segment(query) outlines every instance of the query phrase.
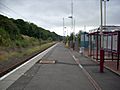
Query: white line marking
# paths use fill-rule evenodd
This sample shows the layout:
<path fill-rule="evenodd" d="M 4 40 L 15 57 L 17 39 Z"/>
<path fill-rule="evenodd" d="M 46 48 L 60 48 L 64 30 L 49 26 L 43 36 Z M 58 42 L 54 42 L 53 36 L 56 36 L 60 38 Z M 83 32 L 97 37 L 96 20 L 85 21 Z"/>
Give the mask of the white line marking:
<path fill-rule="evenodd" d="M 24 63 L 18 67 L 14 69 L 10 72 L 1 77 L 0 80 L 2 80 L 17 70 L 25 65 L 31 61 L 30 59 L 29 61 L 28 61 Z"/>
<path fill-rule="evenodd" d="M 73 57 L 76 62 L 76 59 L 74 55 L 73 56 Z"/>
<path fill-rule="evenodd" d="M 83 69 L 83 67 L 80 63 L 79 66 L 79 67 Z"/>
<path fill-rule="evenodd" d="M 9 75 L 13 73 L 19 69 L 27 64 L 38 57 L 38 56 L 43 54 L 51 49 L 57 45 L 56 43 L 55 45 L 54 45 L 46 50 L 37 55 L 29 60 L 18 67 L 14 69 L 10 72 L 6 74 L 0 78 L 0 81 L 4 79 L 9 76 Z M 24 73 L 23 72 L 23 74 L 24 74 Z"/>
<path fill-rule="evenodd" d="M 95 88 L 97 90 L 102 90 L 100 86 L 98 84 L 91 76 L 83 67 L 80 63 L 78 64 L 79 66 L 85 74 L 89 80 Z M 69 52 L 75 61 L 77 61 L 77 60 L 73 54 L 69 51 Z"/>

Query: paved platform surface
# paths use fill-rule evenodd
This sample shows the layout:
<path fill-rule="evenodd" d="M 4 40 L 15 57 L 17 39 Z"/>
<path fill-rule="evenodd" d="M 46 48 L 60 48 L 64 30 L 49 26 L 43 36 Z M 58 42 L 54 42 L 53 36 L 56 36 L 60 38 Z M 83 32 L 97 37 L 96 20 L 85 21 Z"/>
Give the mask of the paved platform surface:
<path fill-rule="evenodd" d="M 53 48 L 58 44 L 56 44 L 46 50 L 37 55 L 26 62 L 13 70 L 5 75 L 1 77 L 0 78 L 0 90 L 5 90 L 11 85 L 20 77 L 23 75 L 25 75 L 23 74 L 27 71 L 37 62 L 45 55 L 47 54 L 45 53 L 47 53 Z"/>
<path fill-rule="evenodd" d="M 69 52 L 69 50 L 65 48 L 64 47 L 62 44 L 58 44 L 55 48 L 43 57 L 42 60 L 56 60 L 56 64 L 41 64 L 37 63 L 21 77 L 13 84 L 6 90 L 95 90 L 95 89 L 83 72 L 78 66 Z"/>
<path fill-rule="evenodd" d="M 113 60 L 105 60 L 104 65 L 104 66 L 117 74 L 120 75 L 120 66 L 119 64 L 119 69 L 117 69 L 117 59 L 115 60 L 111 61 Z M 88 57 L 89 57 L 89 52 L 88 54 L 89 50 L 87 48 L 84 52 L 84 55 Z M 95 60 L 97 59 L 92 59 L 97 62 L 98 63 L 100 62 L 98 60 L 98 62 Z M 94 53 L 95 56 L 93 57 L 97 56 L 95 54 L 95 50 Z M 119 63 L 120 65 L 120 60 Z M 91 56 L 91 58 L 92 58 L 92 57 Z M 110 58 L 110 57 L 109 56 L 109 58 Z M 111 58 L 112 58 L 112 57 L 111 56 Z"/>
<path fill-rule="evenodd" d="M 99 88 L 99 90 L 120 90 L 120 77 L 112 72 L 106 69 L 104 73 L 100 73 L 99 70 L 99 65 L 94 62 L 89 58 L 85 57 L 74 51 L 68 49 L 64 47 L 64 45 L 60 43 L 49 52 L 41 59 L 44 60 L 54 60 L 57 62 L 54 64 L 43 64 L 37 63 L 26 72 L 17 80 L 9 87 L 8 86 L 7 90 L 94 90 L 96 89 L 94 84 L 97 84 Z M 85 69 L 92 78 L 94 80 L 93 84 L 91 81 L 84 71 L 83 68 Z M 76 63 L 75 61 L 76 59 Z"/>
<path fill-rule="evenodd" d="M 101 88 L 103 90 L 120 90 L 120 76 L 117 74 L 108 69 L 104 68 L 104 73 L 100 73 L 99 70 L 99 66 L 96 62 L 89 58 L 83 55 L 81 55 L 78 53 L 73 51 L 73 55 L 74 54 L 76 58 L 78 58 L 81 64 L 87 71 L 98 84 Z"/>
<path fill-rule="evenodd" d="M 105 61 L 104 65 L 108 68 L 111 69 L 111 70 L 119 75 L 120 75 L 120 65 L 118 70 L 117 68 L 117 60 L 113 60 L 115 61 Z M 120 62 L 119 61 L 119 63 L 120 63 Z"/>

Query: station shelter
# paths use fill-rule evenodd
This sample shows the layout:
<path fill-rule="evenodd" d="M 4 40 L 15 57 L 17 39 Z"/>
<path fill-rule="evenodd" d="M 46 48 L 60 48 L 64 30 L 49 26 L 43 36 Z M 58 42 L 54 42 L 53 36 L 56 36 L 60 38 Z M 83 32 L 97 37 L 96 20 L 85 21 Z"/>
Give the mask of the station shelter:
<path fill-rule="evenodd" d="M 104 61 L 111 61 L 116 62 L 116 68 L 119 69 L 119 65 L 120 53 L 120 26 L 103 26 L 103 43 L 104 57 Z M 89 56 L 90 56 L 97 60 L 98 61 L 100 60 L 100 56 L 101 40 L 100 29 L 98 28 L 96 29 L 94 29 L 90 30 L 89 37 Z"/>
<path fill-rule="evenodd" d="M 85 32 L 81 32 L 80 37 L 80 52 L 83 53 L 84 53 L 85 50 L 88 49 L 89 44 L 89 40 L 88 37 L 89 33 Z"/>

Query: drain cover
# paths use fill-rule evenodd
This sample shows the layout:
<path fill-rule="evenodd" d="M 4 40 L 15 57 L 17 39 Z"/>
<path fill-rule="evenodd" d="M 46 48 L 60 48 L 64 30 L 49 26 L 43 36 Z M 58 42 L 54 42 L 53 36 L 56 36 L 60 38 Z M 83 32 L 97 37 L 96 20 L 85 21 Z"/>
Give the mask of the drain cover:
<path fill-rule="evenodd" d="M 40 62 L 38 63 L 43 64 L 55 64 L 57 62 L 54 60 L 40 60 Z"/>

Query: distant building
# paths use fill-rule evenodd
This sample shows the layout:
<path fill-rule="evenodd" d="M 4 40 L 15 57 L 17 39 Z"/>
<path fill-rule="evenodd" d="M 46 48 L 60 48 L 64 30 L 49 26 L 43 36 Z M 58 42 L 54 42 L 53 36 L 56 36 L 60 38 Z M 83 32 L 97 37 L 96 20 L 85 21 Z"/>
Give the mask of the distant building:
<path fill-rule="evenodd" d="M 81 32 L 81 38 L 80 43 L 80 47 L 88 48 L 89 45 L 88 34 L 87 32 Z"/>

